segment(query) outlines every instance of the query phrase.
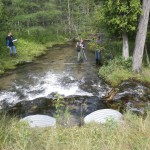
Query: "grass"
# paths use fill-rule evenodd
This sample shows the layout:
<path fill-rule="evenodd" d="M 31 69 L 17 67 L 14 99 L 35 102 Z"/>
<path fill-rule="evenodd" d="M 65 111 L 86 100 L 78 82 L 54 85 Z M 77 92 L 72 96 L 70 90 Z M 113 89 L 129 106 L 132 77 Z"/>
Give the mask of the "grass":
<path fill-rule="evenodd" d="M 111 86 L 115 87 L 119 85 L 122 81 L 128 80 L 132 79 L 130 80 L 137 80 L 137 81 L 150 83 L 150 68 L 143 67 L 143 70 L 139 73 L 138 74 L 133 72 L 132 69 L 131 64 L 132 66 L 132 61 L 130 60 L 126 61 L 121 58 L 116 58 L 108 62 L 108 64 L 101 67 L 99 71 L 99 76 L 103 77 L 105 80 L 107 82 L 111 84 Z"/>
<path fill-rule="evenodd" d="M 143 68 L 141 72 L 137 74 L 132 71 L 132 57 L 130 57 L 127 61 L 121 57 L 122 55 L 122 50 L 121 52 L 122 47 L 122 43 L 120 42 L 114 42 L 109 41 L 111 42 L 104 44 L 105 49 L 102 53 L 102 57 L 101 60 L 104 66 L 100 67 L 99 74 L 102 78 L 104 78 L 107 83 L 111 84 L 111 86 L 115 87 L 119 85 L 122 81 L 133 79 L 142 82 L 146 82 L 150 83 L 150 68 L 146 67 L 143 66 Z M 129 55 L 132 55 L 132 50 L 134 46 L 132 42 L 130 44 L 131 51 L 130 52 L 131 54 Z M 113 59 L 109 59 L 113 57 Z M 145 57 L 144 60 L 145 62 Z"/>
<path fill-rule="evenodd" d="M 51 41 L 44 44 L 39 44 L 32 41 L 28 41 L 24 39 L 19 39 L 16 43 L 17 53 L 17 57 L 10 57 L 9 53 L 9 49 L 5 47 L 1 48 L 0 61 L 0 74 L 4 74 L 7 69 L 15 69 L 17 64 L 24 63 L 22 62 L 27 62 L 31 61 L 35 58 L 45 53 L 48 48 L 51 47 L 56 44 L 60 44 L 64 42 L 62 41 L 54 41 L 56 42 Z"/>
<path fill-rule="evenodd" d="M 61 126 L 57 126 L 57 128 L 36 128 L 32 129 L 28 127 L 27 123 L 21 123 L 15 118 L 10 118 L 4 115 L 2 116 L 0 122 L 1 122 L 0 129 L 0 149 L 3 150 L 102 150 L 146 150 L 150 149 L 150 115 L 149 111 L 146 118 L 139 117 L 129 112 L 124 114 L 124 121 L 120 125 L 114 124 L 113 125 L 111 121 L 104 125 L 91 124 L 80 127 L 75 126 L 75 127 L 66 128 Z"/>

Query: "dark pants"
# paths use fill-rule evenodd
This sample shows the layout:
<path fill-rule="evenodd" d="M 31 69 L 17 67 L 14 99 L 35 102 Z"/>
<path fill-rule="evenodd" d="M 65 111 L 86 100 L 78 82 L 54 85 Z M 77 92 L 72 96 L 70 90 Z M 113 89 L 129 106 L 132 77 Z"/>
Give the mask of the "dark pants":
<path fill-rule="evenodd" d="M 99 65 L 100 65 L 100 55 L 101 57 L 100 52 L 99 50 L 96 50 L 95 54 L 96 60 L 96 64 Z"/>

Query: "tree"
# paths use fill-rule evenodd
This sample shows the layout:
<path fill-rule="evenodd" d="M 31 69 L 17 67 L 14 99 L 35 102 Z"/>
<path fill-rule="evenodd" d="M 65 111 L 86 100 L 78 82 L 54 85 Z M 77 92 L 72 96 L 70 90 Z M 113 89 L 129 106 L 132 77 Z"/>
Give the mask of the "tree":
<path fill-rule="evenodd" d="M 140 72 L 142 66 L 142 62 L 143 56 L 144 48 L 146 37 L 148 25 L 149 18 L 150 8 L 150 0 L 143 0 L 142 10 L 142 14 L 141 14 L 139 22 L 138 29 L 136 37 L 135 46 L 133 56 L 133 64 L 132 68 L 134 72 Z"/>
<path fill-rule="evenodd" d="M 71 38 L 78 37 L 80 36 L 77 35 L 86 33 L 92 30 L 92 26 L 90 26 L 92 15 L 92 14 L 95 10 L 94 7 L 95 7 L 98 0 L 96 2 L 92 0 L 37 0 L 0 0 L 1 1 L 2 1 L 3 12 L 3 17 L 0 21 L 1 27 L 2 25 L 1 31 L 4 31 L 13 30 L 13 32 L 18 33 L 21 37 L 29 39 L 34 39 L 39 42 L 40 42 L 39 36 L 40 37 L 45 36 L 41 39 L 47 39 L 46 37 L 51 35 L 51 37 L 62 35 Z"/>
<path fill-rule="evenodd" d="M 0 21 L 0 22 L 2 26 L 1 30 L 4 31 L 12 30 L 14 32 L 20 35 L 21 37 L 29 39 L 34 39 L 39 42 L 46 41 L 46 40 L 49 35 L 53 35 L 57 36 L 58 30 L 58 29 L 62 29 L 57 27 L 60 26 L 60 19 L 61 13 L 58 9 L 55 0 L 28 0 L 2 0 L 3 8 L 3 17 Z"/>
<path fill-rule="evenodd" d="M 135 30 L 136 29 L 137 17 L 140 13 L 141 12 L 140 5 L 140 0 L 136 1 L 138 0 L 106 0 L 102 8 L 101 6 L 97 13 L 98 17 L 98 22 L 104 26 L 108 31 L 109 32 L 114 35 L 122 35 L 123 46 L 122 51 L 123 56 L 126 60 L 129 56 L 129 50 L 128 37 L 128 33 Z"/>
<path fill-rule="evenodd" d="M 0 18 L 2 15 L 2 1 L 0 0 Z"/>
<path fill-rule="evenodd" d="M 95 10 L 95 6 L 96 6 L 94 1 L 92 0 L 57 0 L 58 5 L 62 13 L 61 19 L 62 29 L 63 29 L 65 30 L 65 34 L 69 36 L 70 38 L 74 37 L 78 37 L 81 33 L 81 35 L 88 32 L 92 30 L 91 21 L 93 16 L 92 15 Z"/>

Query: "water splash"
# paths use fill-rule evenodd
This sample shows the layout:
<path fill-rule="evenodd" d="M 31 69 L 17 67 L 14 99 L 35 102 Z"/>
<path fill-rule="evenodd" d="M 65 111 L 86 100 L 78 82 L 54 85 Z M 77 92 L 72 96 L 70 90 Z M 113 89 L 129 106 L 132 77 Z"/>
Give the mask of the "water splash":
<path fill-rule="evenodd" d="M 79 81 L 78 81 L 72 76 L 67 73 L 57 74 L 52 72 L 48 72 L 42 76 L 41 74 L 39 75 L 28 74 L 28 77 L 24 80 L 17 81 L 17 80 L 13 82 L 11 87 L 9 90 L 0 92 L 0 101 L 4 101 L 4 100 L 10 103 L 14 103 L 23 100 L 32 100 L 41 97 L 46 97 L 50 94 L 55 92 L 61 95 L 68 96 L 72 95 L 89 96 L 93 96 L 93 94 L 85 91 L 79 88 Z"/>

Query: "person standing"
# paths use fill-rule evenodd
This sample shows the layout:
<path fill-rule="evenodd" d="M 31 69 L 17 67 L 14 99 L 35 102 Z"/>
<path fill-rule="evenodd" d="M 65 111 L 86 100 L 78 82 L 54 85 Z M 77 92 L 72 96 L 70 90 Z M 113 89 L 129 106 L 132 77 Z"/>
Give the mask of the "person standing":
<path fill-rule="evenodd" d="M 85 55 L 83 51 L 85 48 L 84 42 L 82 38 L 80 41 L 81 42 L 77 42 L 76 46 L 77 54 L 78 52 L 77 60 L 78 62 L 83 61 L 83 59 L 84 55 Z"/>
<path fill-rule="evenodd" d="M 97 48 L 95 52 L 96 64 L 96 65 L 100 65 L 100 64 L 101 60 L 100 62 L 101 56 L 101 52 L 99 48 Z M 100 36 L 99 36 L 96 41 L 96 44 L 99 45 L 101 44 L 101 40 Z"/>
<path fill-rule="evenodd" d="M 12 32 L 9 32 L 7 37 L 6 38 L 6 46 L 9 48 L 10 52 L 10 56 L 14 55 L 12 54 L 16 55 L 17 51 L 16 53 L 16 48 L 14 44 L 15 41 L 17 41 L 17 39 L 14 39 L 13 34 L 12 36 Z"/>
<path fill-rule="evenodd" d="M 77 56 L 77 60 L 79 63 L 80 59 L 80 50 L 81 52 L 80 42 L 77 42 L 76 45 Z"/>

